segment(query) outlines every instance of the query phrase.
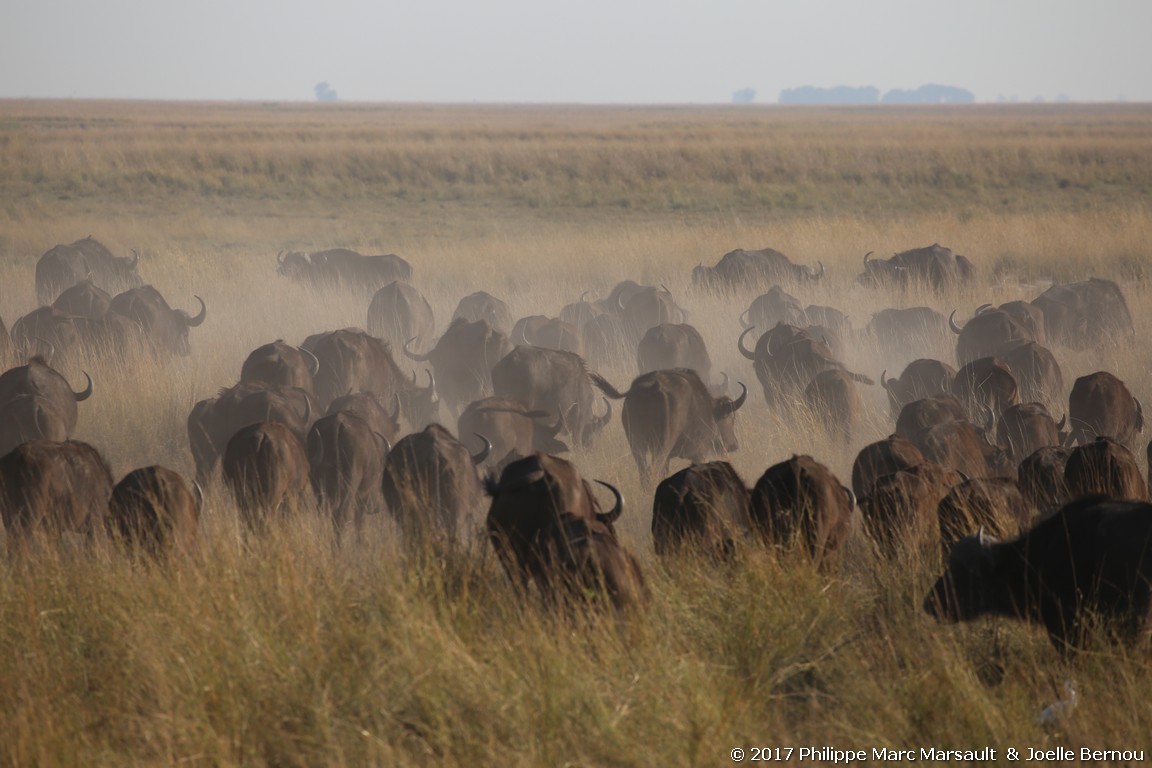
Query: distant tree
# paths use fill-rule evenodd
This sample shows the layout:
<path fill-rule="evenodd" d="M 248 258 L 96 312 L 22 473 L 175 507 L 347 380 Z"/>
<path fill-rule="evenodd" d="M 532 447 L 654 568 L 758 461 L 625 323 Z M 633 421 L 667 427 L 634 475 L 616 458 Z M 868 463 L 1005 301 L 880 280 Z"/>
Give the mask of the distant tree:
<path fill-rule="evenodd" d="M 757 92 L 751 88 L 743 88 L 732 93 L 732 103 L 737 104 L 748 104 L 753 103 Z"/>
<path fill-rule="evenodd" d="M 965 89 L 952 86 L 932 84 L 925 84 L 914 90 L 893 89 L 885 93 L 880 102 L 887 104 L 950 104 L 973 103 L 975 99 L 974 95 Z"/>
<path fill-rule="evenodd" d="M 333 102 L 338 100 L 338 95 L 328 82 L 324 81 L 316 84 L 314 88 L 316 99 L 323 102 Z"/>
<path fill-rule="evenodd" d="M 803 86 L 796 88 L 783 90 L 780 95 L 779 104 L 807 104 L 812 105 L 819 104 L 828 105 L 832 104 L 841 105 L 874 104 L 878 101 L 880 92 L 877 88 L 870 86 L 859 87 L 841 86 L 826 88 L 811 86 Z"/>

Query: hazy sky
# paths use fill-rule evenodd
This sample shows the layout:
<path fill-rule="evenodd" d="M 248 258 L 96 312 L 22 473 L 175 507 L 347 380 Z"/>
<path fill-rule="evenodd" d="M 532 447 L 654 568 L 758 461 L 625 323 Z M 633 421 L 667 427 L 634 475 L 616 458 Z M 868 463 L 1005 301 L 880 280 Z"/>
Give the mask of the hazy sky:
<path fill-rule="evenodd" d="M 726 103 L 737 88 L 755 88 L 757 102 L 776 102 L 782 88 L 844 85 L 910 89 L 929 82 L 972 90 L 978 101 L 1067 97 L 1077 101 L 1152 101 L 1152 0 L 587 0 L 559 3 L 546 0 L 333 0 L 311 3 L 281 0 L 6 0 L 0 8 L 0 97 L 45 97 L 250 100 L 313 100 L 315 84 L 327 80 L 344 101 Z"/>

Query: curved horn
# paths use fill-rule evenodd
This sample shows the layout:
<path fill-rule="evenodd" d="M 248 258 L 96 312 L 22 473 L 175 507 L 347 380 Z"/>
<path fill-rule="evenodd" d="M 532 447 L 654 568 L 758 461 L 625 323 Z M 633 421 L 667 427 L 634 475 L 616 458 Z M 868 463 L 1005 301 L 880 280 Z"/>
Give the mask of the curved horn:
<path fill-rule="evenodd" d="M 320 361 L 313 353 L 302 347 L 297 347 L 301 354 L 308 359 L 309 369 L 312 375 L 315 376 L 318 374 L 320 366 Z"/>
<path fill-rule="evenodd" d="M 744 357 L 750 360 L 755 361 L 756 358 L 754 352 L 746 348 L 743 343 L 743 339 L 747 334 L 755 329 L 755 326 L 750 326 L 743 331 L 738 338 L 738 349 Z"/>
<path fill-rule="evenodd" d="M 206 317 L 206 306 L 202 298 L 198 296 L 194 296 L 200 304 L 200 312 L 195 316 L 187 320 L 186 323 L 189 327 L 197 327 L 203 323 Z"/>
<path fill-rule="evenodd" d="M 956 324 L 955 317 L 956 311 L 957 310 L 953 309 L 949 316 L 949 324 L 951 329 L 954 333 L 958 335 L 962 333 L 962 328 Z"/>
<path fill-rule="evenodd" d="M 824 266 L 821 261 L 817 261 L 820 268 L 818 272 L 810 267 L 806 267 L 808 278 L 814 280 L 818 280 L 824 276 L 825 272 Z"/>
<path fill-rule="evenodd" d="M 33 335 L 32 338 L 48 347 L 48 354 L 46 359 L 49 365 L 50 365 L 55 353 L 55 347 L 51 342 L 41 337 Z"/>
<path fill-rule="evenodd" d="M 426 354 L 420 355 L 409 350 L 409 345 L 419 337 L 412 337 L 407 340 L 403 346 L 403 352 L 408 358 L 418 362 L 423 362 L 428 361 L 430 355 Z"/>
<path fill-rule="evenodd" d="M 1063 431 L 1066 425 L 1067 415 L 1066 413 L 1062 415 L 1061 421 L 1056 424 L 1057 431 L 1059 432 Z"/>
<path fill-rule="evenodd" d="M 202 487 L 198 481 L 194 479 L 193 482 L 193 496 L 197 511 L 200 512 L 203 510 L 204 502 L 204 493 Z"/>
<path fill-rule="evenodd" d="M 882 386 L 886 391 L 890 389 L 888 381 L 886 379 L 886 369 L 884 369 L 881 375 L 880 382 Z"/>
<path fill-rule="evenodd" d="M 390 420 L 394 423 L 398 423 L 401 410 L 401 402 L 399 393 L 394 393 L 393 400 L 394 405 L 392 411 L 389 415 Z"/>
<path fill-rule="evenodd" d="M 750 308 L 741 313 L 739 320 L 740 324 L 746 328 L 748 327 L 748 316 L 750 313 Z"/>
<path fill-rule="evenodd" d="M 483 441 L 484 446 L 480 452 L 471 457 L 472 463 L 475 465 L 481 465 L 488 457 L 492 448 L 491 442 L 483 435 L 479 433 L 472 433 Z"/>
<path fill-rule="evenodd" d="M 842 485 L 841 487 L 845 492 L 848 499 L 850 503 L 850 507 L 854 509 L 857 505 L 858 501 L 857 497 L 851 488 Z"/>
<path fill-rule="evenodd" d="M 732 412 L 738 411 L 745 403 L 748 391 L 746 386 L 741 382 L 737 382 L 741 388 L 741 393 L 738 397 L 732 404 Z"/>
<path fill-rule="evenodd" d="M 581 294 L 580 299 L 580 303 L 587 303 L 586 298 L 591 292 L 590 290 L 586 290 Z"/>
<path fill-rule="evenodd" d="M 284 251 L 280 251 L 277 255 L 277 259 L 278 265 L 283 266 L 285 262 L 283 255 Z"/>
<path fill-rule="evenodd" d="M 93 383 L 91 378 L 86 371 L 83 373 L 87 381 L 87 387 L 82 391 L 73 393 L 76 401 L 79 402 L 83 401 L 89 398 L 93 392 Z"/>
<path fill-rule="evenodd" d="M 994 305 L 990 303 L 985 303 L 987 304 L 983 304 L 976 308 L 975 314 L 978 315 L 991 308 Z"/>
<path fill-rule="evenodd" d="M 435 380 L 432 372 L 430 369 L 426 369 L 426 373 L 428 376 L 429 384 L 425 391 L 429 392 L 431 399 L 431 404 L 437 404 L 440 402 L 440 398 L 436 394 Z"/>
<path fill-rule="evenodd" d="M 135 271 L 137 268 L 139 260 L 139 253 L 134 249 L 130 249 L 133 256 L 132 260 L 129 265 L 128 269 Z"/>
<path fill-rule="evenodd" d="M 312 409 L 311 398 L 306 392 L 304 398 L 305 405 L 304 422 L 303 420 L 305 432 L 312 421 Z"/>
<path fill-rule="evenodd" d="M 384 449 L 383 453 L 385 456 L 392 451 L 392 445 L 390 441 L 383 435 L 378 432 L 374 432 L 380 439 L 384 445 Z"/>
<path fill-rule="evenodd" d="M 598 513 L 596 516 L 599 521 L 605 524 L 609 524 L 613 523 L 620 518 L 624 505 L 624 499 L 622 493 L 614 486 L 606 482 L 599 480 L 594 481 L 611 491 L 615 498 L 615 505 L 608 513 Z"/>
<path fill-rule="evenodd" d="M 863 262 L 866 268 L 868 267 L 869 263 L 869 258 L 872 253 L 874 253 L 874 251 L 870 251 L 865 254 L 863 258 Z"/>

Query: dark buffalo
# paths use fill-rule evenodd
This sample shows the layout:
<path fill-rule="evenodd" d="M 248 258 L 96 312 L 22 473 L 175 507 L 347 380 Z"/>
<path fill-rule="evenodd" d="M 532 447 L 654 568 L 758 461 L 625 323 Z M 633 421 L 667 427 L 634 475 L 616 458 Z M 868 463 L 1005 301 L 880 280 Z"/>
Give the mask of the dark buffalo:
<path fill-rule="evenodd" d="M 885 439 L 869 444 L 860 451 L 854 461 L 852 471 L 852 488 L 857 498 L 862 498 L 870 494 L 872 487 L 880 477 L 921 464 L 925 461 L 923 454 L 909 439 L 894 434 Z"/>
<path fill-rule="evenodd" d="M 1144 423 L 1141 404 L 1131 393 L 1123 381 L 1107 371 L 1101 371 L 1078 378 L 1074 383 L 1069 399 L 1070 439 L 1078 443 L 1089 443 L 1099 436 L 1109 436 L 1130 447 L 1135 444 L 1136 435 L 1142 432 Z"/>
<path fill-rule="evenodd" d="M 923 430 L 913 439 L 927 460 L 952 468 L 970 478 L 983 477 L 1010 476 L 1015 469 L 1006 451 L 988 441 L 985 431 L 965 421 L 950 421 Z"/>
<path fill-rule="evenodd" d="M 475 456 L 447 430 L 438 424 L 430 424 L 423 431 L 408 435 L 397 442 L 385 461 L 382 488 L 388 509 L 401 527 L 406 544 L 416 550 L 443 540 L 453 544 L 464 533 L 471 531 L 472 524 L 482 505 L 483 490 L 476 466 L 487 458 L 490 445 Z"/>
<path fill-rule="evenodd" d="M 601 431 L 611 417 L 611 407 L 601 418 L 593 415 L 594 393 L 592 387 L 594 374 L 589 374 L 584 361 L 578 356 L 571 353 L 532 347 L 518 347 L 505 356 L 491 371 L 493 387 L 496 396 L 517 400 L 533 411 L 543 411 L 552 415 L 553 423 L 562 422 L 561 430 L 572 436 L 574 444 L 584 448 L 590 447 L 593 437 Z"/>
<path fill-rule="evenodd" d="M 906 288 L 917 285 L 924 285 L 939 291 L 970 283 L 974 275 L 974 266 L 966 257 L 956 254 L 950 249 L 936 244 L 929 246 L 901 252 L 888 259 L 870 259 L 871 251 L 864 256 L 864 271 L 857 280 L 858 284 L 878 287 L 891 286 Z"/>
<path fill-rule="evenodd" d="M 1066 437 L 1061 431 L 1064 426 L 1064 419 L 1057 423 L 1043 404 L 1038 402 L 1018 404 L 1011 406 L 1004 411 L 997 425 L 997 444 L 1008 449 L 1012 461 L 1019 462 L 1042 448 L 1062 445 Z"/>
<path fill-rule="evenodd" d="M 1063 402 L 1064 398 L 1064 384 L 1062 371 L 1052 352 L 1037 342 L 1022 342 L 1007 345 L 998 355 L 1011 369 L 1017 381 L 1022 402 L 1041 402 L 1051 408 Z"/>
<path fill-rule="evenodd" d="M 486 292 L 478 291 L 465 297 L 460 300 L 452 316 L 452 322 L 461 319 L 470 322 L 484 320 L 491 329 L 506 336 L 510 333 L 513 326 L 512 315 L 506 303 Z"/>
<path fill-rule="evenodd" d="M 924 610 L 943 622 L 971 621 L 983 615 L 1009 616 L 1044 625 L 1052 643 L 1062 654 L 1085 647 L 1092 627 L 1101 621 L 1131 643 L 1147 637 L 1152 598 L 1152 505 L 1140 502 L 1103 500 L 1097 497 L 1074 502 L 1013 540 L 1001 544 L 979 532 L 954 544 L 946 569 L 924 601 Z"/>
<path fill-rule="evenodd" d="M 403 415 L 412 428 L 420 428 L 438 419 L 439 403 L 431 377 L 427 387 L 417 386 L 414 373 L 411 379 L 407 378 L 396 363 L 387 344 L 362 330 L 353 327 L 310 336 L 301 346 L 314 354 L 319 361 L 319 371 L 314 378 L 314 391 L 320 406 L 326 410 L 337 397 L 356 392 L 370 392 L 387 402 L 399 399 Z"/>
<path fill-rule="evenodd" d="M 112 296 L 106 291 L 95 285 L 91 279 L 85 279 L 66 289 L 56 299 L 51 305 L 65 315 L 98 320 L 105 316 L 111 304 Z"/>
<path fill-rule="evenodd" d="M 949 315 L 949 324 L 952 331 L 958 335 L 956 354 L 958 365 L 963 366 L 982 358 L 997 357 L 1003 349 L 1011 345 L 1023 342 L 1036 341 L 1035 336 L 1006 311 L 981 307 L 977 309 L 977 314 L 961 328 L 955 321 L 955 310 Z"/>
<path fill-rule="evenodd" d="M 616 314 L 606 313 L 592 318 L 586 322 L 582 328 L 582 336 L 588 360 L 594 367 L 607 367 L 623 365 L 635 357 L 633 348 L 629 345 L 622 320 Z"/>
<path fill-rule="evenodd" d="M 476 435 L 482 435 L 492 444 L 488 460 L 493 465 L 501 465 L 509 455 L 524 457 L 536 451 L 551 453 L 567 452 L 570 448 L 555 437 L 562 425 L 556 414 L 543 410 L 531 410 L 517 399 L 499 397 L 489 397 L 470 403 L 459 417 L 457 433 L 465 444 L 480 449 L 482 440 Z"/>
<path fill-rule="evenodd" d="M 752 287 L 768 286 L 785 281 L 804 282 L 820 280 L 824 275 L 824 268 L 821 262 L 818 270 L 808 266 L 793 264 L 784 254 L 771 248 L 764 248 L 759 250 L 736 249 L 723 255 L 715 266 L 709 267 L 701 265 L 693 269 L 691 281 L 694 288 L 726 292 Z"/>
<path fill-rule="evenodd" d="M 586 323 L 592 319 L 608 312 L 608 308 L 601 302 L 589 302 L 586 298 L 589 292 L 585 291 L 581 296 L 579 301 L 566 305 L 560 310 L 559 319 L 579 329 L 583 329 Z"/>
<path fill-rule="evenodd" d="M 280 422 L 260 422 L 240 428 L 227 442 L 221 460 L 223 477 L 237 503 L 243 522 L 250 531 L 263 532 L 271 520 L 282 518 L 299 510 L 310 494 L 308 457 L 296 432 Z"/>
<path fill-rule="evenodd" d="M 920 433 L 927 428 L 953 421 L 965 421 L 968 415 L 959 400 L 951 394 L 940 394 L 910 402 L 902 408 L 896 421 L 895 435 L 914 441 Z"/>
<path fill-rule="evenodd" d="M 381 435 L 391 444 L 400 434 L 400 406 L 399 397 L 393 396 L 391 404 L 386 403 L 382 397 L 373 393 L 365 392 L 354 392 L 337 398 L 330 403 L 325 415 L 333 415 L 340 412 L 349 412 L 366 422 L 373 431 Z"/>
<path fill-rule="evenodd" d="M 78 418 L 77 403 L 86 400 L 93 392 L 92 379 L 85 373 L 87 388 L 79 392 L 72 391 L 66 380 L 41 357 L 33 357 L 27 364 L 10 369 L 0 375 L 0 456 L 22 443 L 39 438 L 60 442 L 68 439 L 74 432 Z"/>
<path fill-rule="evenodd" d="M 1116 282 L 1092 277 L 1086 281 L 1065 285 L 1054 285 L 1031 302 L 1043 312 L 1048 342 L 1075 349 L 1089 349 L 1130 342 L 1135 336 L 1132 318 L 1122 292 Z"/>
<path fill-rule="evenodd" d="M 282 338 L 253 350 L 244 361 L 240 375 L 240 382 L 285 387 L 297 387 L 312 394 L 314 378 L 319 370 L 319 360 L 311 352 L 285 343 Z"/>
<path fill-rule="evenodd" d="M 198 483 L 207 483 L 213 473 L 217 460 L 232 436 L 243 428 L 262 422 L 283 423 L 301 444 L 305 439 L 313 419 L 318 413 L 308 392 L 296 387 L 278 387 L 261 384 L 242 383 L 233 387 L 221 390 L 216 397 L 203 400 L 195 404 L 187 420 L 187 427 L 191 451 L 195 462 Z"/>
<path fill-rule="evenodd" d="M 1027 529 L 1032 521 L 1031 511 L 1015 481 L 1009 478 L 974 478 L 953 486 L 938 505 L 937 510 L 943 552 L 946 557 L 955 542 L 982 529 L 993 536 L 1002 537 L 1012 537 Z"/>
<path fill-rule="evenodd" d="M 161 556 L 173 549 L 186 552 L 197 548 L 200 533 L 201 497 L 191 491 L 181 475 L 166 467 L 154 465 L 130 471 L 112 490 L 106 522 L 109 533 L 118 538 L 128 547 L 141 550 L 154 557 Z"/>
<path fill-rule="evenodd" d="M 721 558 L 730 557 L 741 543 L 747 540 L 752 529 L 752 514 L 749 490 L 733 467 L 728 462 L 715 461 L 702 464 L 694 464 L 662 480 L 655 490 L 651 531 L 656 554 L 662 556 L 686 549 Z"/>
<path fill-rule="evenodd" d="M 48 305 L 64 290 L 81 281 L 90 280 L 108 292 L 117 293 L 143 284 L 137 271 L 138 257 L 135 253 L 131 258 L 117 258 L 104 246 L 90 236 L 66 245 L 56 245 L 39 258 L 34 272 L 38 299 L 42 305 Z"/>
<path fill-rule="evenodd" d="M 1092 442 L 1077 446 L 1071 451 L 1065 466 L 1064 480 L 1071 500 L 1096 495 L 1102 495 L 1115 499 L 1150 500 L 1148 486 L 1140 471 L 1135 455 L 1127 447 L 1111 438 L 1102 436 Z"/>
<path fill-rule="evenodd" d="M 908 364 L 898 378 L 886 379 L 886 371 L 882 372 L 880 383 L 887 393 L 892 417 L 897 419 L 905 405 L 915 401 L 951 392 L 952 384 L 957 372 L 952 366 L 937 360 L 926 358 L 920 358 Z"/>
<path fill-rule="evenodd" d="M 896 357 L 901 361 L 931 356 L 937 352 L 950 336 L 948 319 L 930 307 L 913 307 L 904 309 L 885 309 L 874 314 L 866 329 L 875 338 L 883 354 Z"/>
<path fill-rule="evenodd" d="M 426 299 L 417 289 L 405 282 L 397 280 L 382 287 L 373 296 L 367 312 L 367 328 L 370 334 L 384 339 L 394 348 L 402 347 L 408 339 L 420 339 L 430 343 L 435 334 L 435 322 L 432 308 Z"/>
<path fill-rule="evenodd" d="M 510 338 L 513 345 L 520 346 L 534 346 L 571 352 L 583 356 L 585 352 L 583 339 L 579 327 L 557 318 L 551 318 L 541 315 L 535 315 L 520 319 L 513 328 Z"/>
<path fill-rule="evenodd" d="M 709 382 L 711 375 L 711 362 L 703 337 L 691 324 L 662 324 L 650 328 L 639 342 L 637 349 L 637 363 L 641 374 L 663 369 L 680 368 L 689 368 L 696 371 L 704 382 Z"/>
<path fill-rule="evenodd" d="M 141 327 L 153 353 L 159 356 L 175 355 L 186 356 L 190 354 L 189 329 L 201 325 L 206 317 L 206 306 L 200 297 L 195 297 L 201 306 L 198 315 L 191 316 L 183 310 L 173 310 L 155 287 L 145 285 L 119 294 L 113 298 L 108 313 L 118 314 L 132 321 Z"/>
<path fill-rule="evenodd" d="M 808 305 L 804 311 L 804 322 L 812 326 L 822 327 L 827 329 L 839 339 L 850 338 L 854 332 L 849 317 L 836 308 L 818 305 Z"/>
<path fill-rule="evenodd" d="M 89 444 L 77 441 L 58 442 L 46 440 L 32 440 L 18 446 L 0 457 L 0 513 L 7 536 L 9 551 L 24 551 L 39 534 L 54 542 L 64 534 L 77 534 L 89 539 L 102 535 L 113 483 L 111 471 L 97 450 Z"/>
<path fill-rule="evenodd" d="M 796 334 L 791 326 L 779 325 L 758 339 L 755 350 L 748 350 L 743 343 L 744 336 L 755 329 L 750 328 L 743 331 L 738 339 L 738 349 L 744 357 L 753 361 L 753 368 L 762 387 L 766 403 L 771 407 L 789 403 L 793 399 L 798 399 L 806 386 L 820 372 L 833 369 L 844 370 L 852 380 L 871 385 L 875 382 L 867 376 L 846 371 L 844 365 L 836 359 L 832 350 L 824 340 L 812 338 L 803 328 Z"/>
<path fill-rule="evenodd" d="M 635 347 L 649 329 L 664 324 L 680 324 L 686 322 L 687 314 L 677 303 L 668 289 L 664 287 L 645 286 L 632 294 L 620 307 L 620 315 L 629 345 Z"/>
<path fill-rule="evenodd" d="M 752 517 L 755 525 L 768 541 L 785 546 L 801 545 L 820 569 L 831 569 L 837 561 L 840 548 L 850 532 L 856 498 L 828 468 L 811 457 L 795 455 L 790 459 L 768 468 L 752 489 Z"/>
<path fill-rule="evenodd" d="M 623 426 L 643 484 L 648 485 L 650 468 L 656 468 L 661 477 L 667 476 L 670 458 L 683 457 L 694 463 L 702 463 L 708 455 L 718 452 L 730 452 L 739 449 L 734 430 L 735 413 L 746 401 L 747 388 L 741 383 L 741 395 L 734 401 L 726 396 L 714 398 L 696 373 L 689 369 L 672 369 L 647 373 L 636 378 L 627 392 L 621 393 L 597 373 L 590 374 L 594 384 L 610 398 L 625 400 L 622 414 Z"/>
<path fill-rule="evenodd" d="M 597 480 L 614 494 L 617 503 L 611 511 L 602 513 L 589 485 L 568 461 L 545 454 L 535 454 L 508 465 L 497 481 L 490 477 L 485 487 L 492 500 L 487 519 L 487 532 L 492 545 L 512 583 L 526 589 L 529 582 L 535 583 L 543 599 L 550 603 L 565 598 L 577 600 L 605 597 L 616 607 L 638 607 L 647 601 L 647 589 L 637 560 L 619 544 L 613 526 L 623 511 L 623 497 L 614 487 Z"/>
<path fill-rule="evenodd" d="M 336 248 L 307 254 L 298 252 L 280 253 L 277 257 L 279 274 L 306 284 L 325 287 L 343 286 L 371 292 L 396 280 L 411 280 L 412 266 L 404 259 L 394 254 L 378 255 L 364 255 L 346 248 Z"/>
<path fill-rule="evenodd" d="M 811 413 L 820 421 L 828 435 L 846 446 L 851 442 L 860 420 L 863 407 L 853 374 L 841 369 L 831 369 L 816 374 L 804 390 L 804 400 Z"/>
<path fill-rule="evenodd" d="M 32 311 L 16 320 L 11 331 L 11 339 L 19 351 L 25 355 L 34 353 L 47 355 L 51 359 L 58 359 L 69 357 L 74 350 L 78 349 L 84 340 L 85 325 L 81 319 L 68 315 L 55 307 L 45 306 Z"/>
<path fill-rule="evenodd" d="M 1067 461 L 1072 451 L 1072 447 L 1054 446 L 1039 449 L 1020 462 L 1017 469 L 1017 482 L 1023 497 L 1038 517 L 1043 518 L 1053 513 L 1069 501 L 1071 497 L 1064 478 Z"/>
<path fill-rule="evenodd" d="M 1043 345 L 1048 344 L 1044 314 L 1041 308 L 1030 302 L 1017 300 L 1001 304 L 997 309 L 1010 315 L 1027 333 L 1029 337 L 1037 343 Z"/>
<path fill-rule="evenodd" d="M 786 292 L 779 285 L 773 285 L 768 291 L 754 299 L 747 310 L 739 317 L 743 327 L 771 328 L 780 323 L 803 327 L 808 324 L 807 316 L 800 301 Z"/>
<path fill-rule="evenodd" d="M 1019 389 L 1016 379 L 1008 365 L 1001 360 L 991 357 L 984 357 L 961 366 L 953 381 L 952 393 L 964 407 L 969 421 L 985 424 L 991 430 L 1005 409 L 1020 402 Z"/>
<path fill-rule="evenodd" d="M 358 536 L 362 531 L 364 516 L 382 511 L 385 505 L 382 487 L 385 458 L 390 448 L 389 439 L 376 431 L 364 420 L 350 411 L 339 411 L 316 420 L 309 432 L 305 444 L 312 486 L 319 507 L 331 515 L 338 542 L 347 523 L 352 522 Z"/>
<path fill-rule="evenodd" d="M 492 369 L 503 358 L 513 350 L 513 346 L 505 334 L 495 329 L 485 320 L 468 321 L 463 319 L 455 319 L 428 354 L 413 353 L 406 344 L 403 351 L 408 358 L 418 362 L 430 362 L 436 379 L 438 392 L 454 414 L 467 403 L 493 394 Z"/>
<path fill-rule="evenodd" d="M 882 555 L 891 558 L 910 551 L 921 551 L 925 547 L 935 550 L 939 545 L 938 505 L 952 487 L 964 480 L 964 476 L 952 469 L 930 461 L 880 477 L 873 485 L 868 494 L 858 499 L 865 530 Z"/>

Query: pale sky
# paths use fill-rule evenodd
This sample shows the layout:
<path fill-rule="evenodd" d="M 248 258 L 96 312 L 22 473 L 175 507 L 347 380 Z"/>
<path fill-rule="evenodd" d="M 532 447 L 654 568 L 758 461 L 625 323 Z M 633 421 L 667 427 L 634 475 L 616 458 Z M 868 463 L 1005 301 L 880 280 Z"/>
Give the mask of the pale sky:
<path fill-rule="evenodd" d="M 587 0 L 559 3 L 542 0 L 328 0 L 323 3 L 277 0 L 4 0 L 0 8 L 0 98 L 14 97 L 312 101 L 317 82 L 328 81 L 343 101 L 432 102 L 727 103 L 736 89 L 754 88 L 757 103 L 776 103 L 781 90 L 806 85 L 913 89 L 928 82 L 960 87 L 975 93 L 977 101 L 1053 99 L 1064 96 L 1076 101 L 1152 101 L 1152 0 Z"/>

